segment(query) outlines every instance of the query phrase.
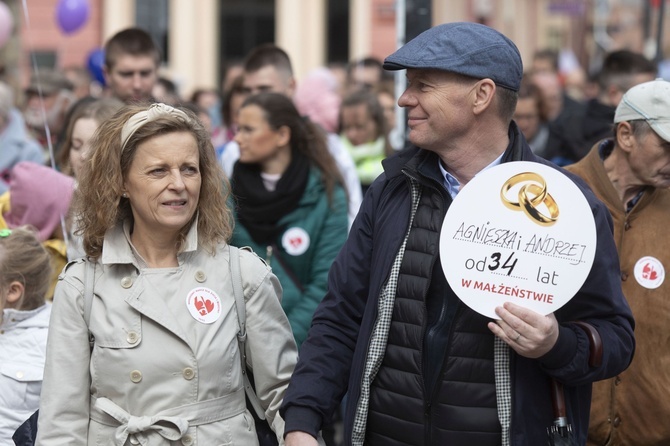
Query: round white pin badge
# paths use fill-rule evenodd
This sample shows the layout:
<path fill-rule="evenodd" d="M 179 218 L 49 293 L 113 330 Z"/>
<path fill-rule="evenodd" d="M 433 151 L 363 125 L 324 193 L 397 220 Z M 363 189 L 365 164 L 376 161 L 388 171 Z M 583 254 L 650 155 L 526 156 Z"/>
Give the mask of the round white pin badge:
<path fill-rule="evenodd" d="M 639 259 L 636 263 L 634 269 L 634 274 L 635 278 L 640 285 L 648 289 L 657 289 L 663 282 L 665 277 L 665 273 L 663 265 L 656 257 L 646 256 Z"/>
<path fill-rule="evenodd" d="M 310 245 L 310 238 L 308 233 L 303 229 L 299 227 L 294 227 L 287 230 L 282 237 L 282 245 L 287 253 L 290 255 L 296 256 L 304 254 L 308 249 Z"/>
<path fill-rule="evenodd" d="M 186 299 L 186 305 L 192 317 L 198 321 L 205 324 L 210 324 L 218 320 L 221 315 L 221 300 L 217 294 L 211 289 L 203 287 L 198 287 L 189 292 Z"/>

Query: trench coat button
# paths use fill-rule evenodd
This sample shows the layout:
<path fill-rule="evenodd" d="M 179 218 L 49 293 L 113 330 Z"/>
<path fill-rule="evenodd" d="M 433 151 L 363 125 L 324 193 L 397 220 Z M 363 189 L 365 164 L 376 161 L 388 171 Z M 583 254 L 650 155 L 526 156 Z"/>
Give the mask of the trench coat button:
<path fill-rule="evenodd" d="M 188 446 L 193 444 L 193 438 L 192 436 L 187 434 L 181 440 L 183 445 Z"/>
<path fill-rule="evenodd" d="M 195 376 L 195 371 L 190 367 L 186 367 L 183 371 L 183 377 L 187 380 L 192 380 Z"/>
<path fill-rule="evenodd" d="M 16 377 L 19 379 L 22 379 L 24 377 L 24 373 L 23 371 L 19 371 L 16 373 Z"/>
<path fill-rule="evenodd" d="M 629 221 L 626 221 L 624 225 L 624 230 L 626 230 L 626 231 L 630 229 L 631 229 L 631 225 Z"/>
<path fill-rule="evenodd" d="M 138 342 L 139 338 L 138 334 L 134 331 L 130 331 L 127 335 L 127 342 L 130 344 L 134 344 Z"/>
<path fill-rule="evenodd" d="M 613 418 L 613 423 L 612 423 L 615 428 L 619 427 L 621 423 L 621 420 L 619 416 L 615 416 L 614 420 Z"/>
<path fill-rule="evenodd" d="M 127 276 L 121 279 L 121 286 L 126 289 L 130 288 L 133 284 L 133 281 L 131 277 Z"/>
<path fill-rule="evenodd" d="M 206 274 L 202 271 L 197 271 L 195 274 L 195 279 L 200 283 L 204 282 L 206 279 Z"/>
<path fill-rule="evenodd" d="M 627 273 L 622 271 L 621 274 L 621 279 L 622 281 L 626 281 L 628 277 L 628 274 Z"/>
<path fill-rule="evenodd" d="M 623 380 L 619 377 L 621 376 L 616 376 L 614 380 L 615 387 L 616 386 L 618 386 L 622 381 Z"/>
<path fill-rule="evenodd" d="M 130 378 L 132 382 L 137 383 L 139 383 L 142 379 L 142 373 L 138 370 L 133 370 L 130 374 Z"/>

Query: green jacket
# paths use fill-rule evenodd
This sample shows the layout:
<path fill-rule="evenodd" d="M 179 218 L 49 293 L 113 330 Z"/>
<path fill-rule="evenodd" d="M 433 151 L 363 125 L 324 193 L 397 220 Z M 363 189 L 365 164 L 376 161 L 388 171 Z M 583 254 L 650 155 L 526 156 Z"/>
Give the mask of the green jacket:
<path fill-rule="evenodd" d="M 344 189 L 338 185 L 333 192 L 332 201 L 328 200 L 327 193 L 317 170 L 312 169 L 304 194 L 295 210 L 281 219 L 278 223 L 283 229 L 271 246 L 257 244 L 236 217 L 236 226 L 230 244 L 234 246 L 249 246 L 272 267 L 273 273 L 278 277 L 283 289 L 282 306 L 288 317 L 298 347 L 305 340 L 314 311 L 326 293 L 328 272 L 331 265 L 347 237 L 348 228 L 347 211 L 347 199 Z"/>

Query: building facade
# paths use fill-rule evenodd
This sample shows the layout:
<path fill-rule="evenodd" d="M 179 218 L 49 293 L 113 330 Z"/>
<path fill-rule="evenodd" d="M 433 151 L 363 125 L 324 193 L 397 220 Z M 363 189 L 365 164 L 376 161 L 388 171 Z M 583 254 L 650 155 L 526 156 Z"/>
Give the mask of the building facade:
<path fill-rule="evenodd" d="M 196 87 L 219 87 L 224 67 L 229 63 L 241 60 L 249 49 L 260 43 L 272 41 L 286 50 L 291 57 L 298 77 L 319 66 L 369 56 L 382 59 L 395 50 L 400 42 L 396 32 L 396 0 L 88 0 L 89 15 L 85 24 L 75 32 L 66 35 L 59 29 L 55 16 L 58 0 L 3 0 L 14 12 L 16 28 L 14 35 L 0 52 L 5 78 L 14 83 L 25 84 L 34 65 L 61 68 L 76 65 L 85 66 L 92 51 L 100 48 L 109 36 L 128 26 L 140 26 L 150 31 L 164 51 L 163 74 L 176 82 L 185 97 Z M 623 48 L 652 51 L 651 40 L 641 24 L 646 13 L 658 14 L 660 0 L 449 0 L 426 0 L 432 24 L 457 21 L 478 21 L 498 29 L 518 44 L 524 61 L 528 62 L 534 51 L 541 48 L 570 49 L 585 69 L 597 53 L 610 49 Z M 409 16 L 422 12 L 411 8 L 420 1 L 406 0 Z M 655 20 L 647 20 L 650 36 L 655 35 Z M 670 35 L 665 35 L 665 42 L 670 43 Z"/>

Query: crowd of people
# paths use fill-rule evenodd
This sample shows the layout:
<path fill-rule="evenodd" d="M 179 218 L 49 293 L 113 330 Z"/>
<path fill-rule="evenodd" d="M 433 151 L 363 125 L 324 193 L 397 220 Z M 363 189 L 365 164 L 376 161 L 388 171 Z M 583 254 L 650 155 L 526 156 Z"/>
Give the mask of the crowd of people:
<path fill-rule="evenodd" d="M 544 445 L 554 418 L 550 382 L 562 383 L 572 444 L 591 445 L 666 444 L 670 430 L 658 417 L 670 413 L 670 381 L 665 377 L 666 265 L 669 259 L 663 225 L 670 206 L 670 82 L 657 78 L 658 67 L 639 53 L 623 49 L 609 52 L 588 86 L 569 86 L 554 50 L 539 50 L 525 66 L 514 42 L 485 25 L 461 22 L 433 26 L 381 61 L 371 56 L 350 62 L 344 70 L 321 66 L 297 82 L 288 53 L 272 43 L 260 44 L 227 70 L 220 88 L 198 88 L 186 99 L 173 81 L 160 75 L 160 52 L 148 33 L 138 27 L 122 30 L 105 42 L 104 90 L 83 89 L 79 70 L 41 70 L 32 76 L 21 104 L 8 84 L 0 83 L 0 445 L 118 444 L 361 445 Z M 441 268 L 440 229 L 453 200 L 476 175 L 492 167 L 517 161 L 539 163 L 557 168 L 574 182 L 590 207 L 597 233 L 595 260 L 585 283 L 563 308 L 545 316 L 509 301 L 496 308 L 497 320 L 481 315 L 460 301 Z M 407 88 L 399 98 L 394 95 L 393 72 L 406 70 Z M 407 134 L 396 140 L 396 102 L 407 116 Z"/>

